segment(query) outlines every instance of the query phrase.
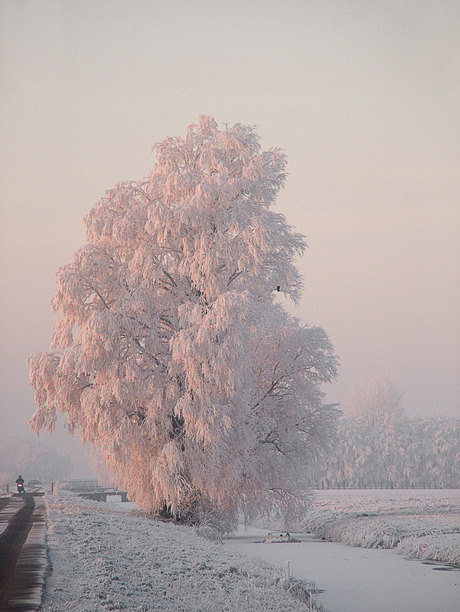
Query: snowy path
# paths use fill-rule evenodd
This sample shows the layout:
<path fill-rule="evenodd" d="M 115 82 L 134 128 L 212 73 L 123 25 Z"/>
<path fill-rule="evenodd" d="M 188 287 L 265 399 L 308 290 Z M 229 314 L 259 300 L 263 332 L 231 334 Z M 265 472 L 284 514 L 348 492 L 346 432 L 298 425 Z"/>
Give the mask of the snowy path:
<path fill-rule="evenodd" d="M 292 573 L 296 578 L 316 581 L 317 587 L 326 591 L 318 596 L 328 612 L 410 612 L 458 612 L 460 608 L 460 571 L 435 571 L 433 567 L 414 560 L 407 560 L 391 551 L 356 548 L 340 544 L 313 539 L 296 544 L 262 544 L 253 542 L 261 539 L 260 536 L 229 540 L 225 545 L 228 549 L 253 557 L 258 557 L 281 568 L 285 568 L 285 562 L 289 559 Z"/>

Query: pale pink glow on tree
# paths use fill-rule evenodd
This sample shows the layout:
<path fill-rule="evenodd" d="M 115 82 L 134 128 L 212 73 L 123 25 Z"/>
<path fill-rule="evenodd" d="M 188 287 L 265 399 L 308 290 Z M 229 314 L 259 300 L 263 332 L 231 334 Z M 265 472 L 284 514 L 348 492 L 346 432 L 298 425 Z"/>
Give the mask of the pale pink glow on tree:
<path fill-rule="evenodd" d="M 308 328 L 289 315 L 276 300 L 280 292 L 297 302 L 303 286 L 293 258 L 305 249 L 305 242 L 272 207 L 285 178 L 286 157 L 278 148 L 262 152 L 254 128 L 238 125 L 220 129 L 212 118 L 201 116 L 197 125 L 189 126 L 185 139 L 169 138 L 155 146 L 157 163 L 148 177 L 138 182 L 121 183 L 106 193 L 85 218 L 87 244 L 75 253 L 70 264 L 57 271 L 57 290 L 51 305 L 62 315 L 55 325 L 51 351 L 30 358 L 30 385 L 35 388 L 36 411 L 30 423 L 35 432 L 54 429 L 57 409 L 66 414 L 67 427 L 98 448 L 120 484 L 141 507 L 183 515 L 201 506 L 226 509 L 259 507 L 286 510 L 293 502 L 300 504 L 309 460 L 327 440 L 329 426 L 337 415 L 334 407 L 324 405 L 320 385 L 335 378 L 337 362 L 327 335 L 320 327 Z"/>

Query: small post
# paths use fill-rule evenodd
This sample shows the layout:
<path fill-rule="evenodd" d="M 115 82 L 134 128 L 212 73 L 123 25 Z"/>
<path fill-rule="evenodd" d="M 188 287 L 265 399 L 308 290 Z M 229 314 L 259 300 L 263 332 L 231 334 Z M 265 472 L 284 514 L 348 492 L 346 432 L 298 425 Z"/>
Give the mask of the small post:
<path fill-rule="evenodd" d="M 289 561 L 285 561 L 285 578 L 288 583 L 290 582 L 290 563 Z"/>

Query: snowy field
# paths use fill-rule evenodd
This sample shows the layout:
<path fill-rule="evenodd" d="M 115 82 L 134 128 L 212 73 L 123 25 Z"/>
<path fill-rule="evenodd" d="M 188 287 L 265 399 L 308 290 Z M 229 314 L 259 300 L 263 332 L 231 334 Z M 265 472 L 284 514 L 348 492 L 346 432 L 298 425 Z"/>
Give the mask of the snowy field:
<path fill-rule="evenodd" d="M 327 540 L 367 548 L 384 548 L 393 549 L 404 556 L 453 564 L 460 564 L 460 490 L 328 490 L 316 492 L 314 501 L 307 520 L 304 524 L 304 529 Z"/>
<path fill-rule="evenodd" d="M 222 612 L 229 611 L 260 612 L 291 612 L 305 611 L 305 605 L 292 598 L 282 587 L 283 572 L 259 560 L 246 558 L 197 535 L 194 529 L 154 521 L 124 510 L 132 504 L 118 503 L 100 503 L 84 500 L 69 492 L 61 491 L 57 498 L 47 494 L 48 542 L 52 571 L 48 577 L 42 610 L 49 612 L 95 612 L 111 610 L 178 612 Z"/>

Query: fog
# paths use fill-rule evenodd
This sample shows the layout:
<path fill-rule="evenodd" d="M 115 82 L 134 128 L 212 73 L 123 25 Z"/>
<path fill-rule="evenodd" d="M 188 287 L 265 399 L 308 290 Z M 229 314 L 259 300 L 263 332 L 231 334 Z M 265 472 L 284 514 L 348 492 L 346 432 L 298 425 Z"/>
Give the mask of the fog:
<path fill-rule="evenodd" d="M 154 164 L 150 146 L 168 136 L 184 136 L 188 125 L 207 113 L 220 122 L 257 125 L 264 147 L 280 146 L 289 158 L 287 183 L 278 200 L 278 208 L 307 239 L 310 248 L 299 264 L 305 278 L 304 298 L 290 310 L 305 322 L 325 327 L 341 360 L 340 377 L 328 390 L 329 401 L 344 403 L 350 386 L 372 373 L 381 374 L 396 382 L 404 393 L 404 408 L 409 415 L 459 415 L 460 395 L 459 170 L 459 3 L 445 0 L 422 2 L 370 1 L 288 2 L 137 1 L 59 2 L 44 0 L 38 3 L 6 1 L 0 5 L 1 128 L 0 175 L 2 190 L 1 225 L 1 337 L 0 432 L 30 439 L 28 421 L 35 409 L 26 366 L 28 355 L 49 349 L 53 316 L 48 305 L 55 288 L 55 273 L 85 241 L 81 220 L 95 202 L 118 181 L 144 177 Z M 77 442 L 68 437 L 60 421 L 57 434 L 40 436 L 73 460 L 78 474 L 91 473 Z"/>

